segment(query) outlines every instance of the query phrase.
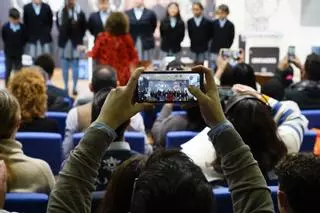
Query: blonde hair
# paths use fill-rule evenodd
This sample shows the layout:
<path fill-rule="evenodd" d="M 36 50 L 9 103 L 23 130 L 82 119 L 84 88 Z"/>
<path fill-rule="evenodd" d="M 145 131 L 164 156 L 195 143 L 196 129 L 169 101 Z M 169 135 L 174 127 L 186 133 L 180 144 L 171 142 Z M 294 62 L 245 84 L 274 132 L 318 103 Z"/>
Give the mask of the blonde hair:
<path fill-rule="evenodd" d="M 18 73 L 16 73 L 12 79 L 9 84 L 9 88 L 11 92 L 17 99 L 20 105 L 21 111 L 21 118 L 22 122 L 30 122 L 35 118 L 39 118 L 44 117 L 45 113 L 47 109 L 47 92 L 46 83 L 44 78 L 39 67 L 30 67 L 21 69 Z"/>
<path fill-rule="evenodd" d="M 19 104 L 16 98 L 5 90 L 0 90 L 0 116 L 1 120 L 0 125 L 0 139 L 6 139 L 11 137 L 19 121 L 19 117 L 16 115 L 19 113 L 20 109 Z"/>

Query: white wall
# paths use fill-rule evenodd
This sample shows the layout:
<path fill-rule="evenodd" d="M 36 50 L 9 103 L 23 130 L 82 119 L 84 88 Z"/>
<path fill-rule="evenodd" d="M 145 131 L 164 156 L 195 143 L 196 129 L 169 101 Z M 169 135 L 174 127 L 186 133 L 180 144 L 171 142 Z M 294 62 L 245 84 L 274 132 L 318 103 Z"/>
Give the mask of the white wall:
<path fill-rule="evenodd" d="M 296 46 L 296 50 L 297 56 L 301 58 L 304 61 L 306 57 L 311 51 L 311 46 L 320 46 L 320 27 L 305 27 L 301 26 L 300 22 L 301 18 L 301 0 L 260 0 L 265 2 L 266 7 L 272 3 L 279 1 L 279 5 L 275 11 L 270 17 L 269 22 L 269 26 L 266 31 L 278 32 L 283 35 L 281 43 L 281 54 L 282 58 L 286 54 L 288 45 L 292 45 Z M 240 32 L 251 31 L 249 23 L 252 16 L 246 14 L 245 3 L 250 1 L 253 2 L 258 0 L 217 0 L 217 5 L 222 3 L 226 3 L 230 8 L 231 13 L 229 19 L 235 23 L 236 29 L 236 33 L 238 36 Z M 237 38 L 234 44 L 234 48 L 238 46 L 238 40 Z M 320 4 L 320 1 L 317 1 L 317 4 Z M 319 16 L 314 18 L 319 18 Z"/>

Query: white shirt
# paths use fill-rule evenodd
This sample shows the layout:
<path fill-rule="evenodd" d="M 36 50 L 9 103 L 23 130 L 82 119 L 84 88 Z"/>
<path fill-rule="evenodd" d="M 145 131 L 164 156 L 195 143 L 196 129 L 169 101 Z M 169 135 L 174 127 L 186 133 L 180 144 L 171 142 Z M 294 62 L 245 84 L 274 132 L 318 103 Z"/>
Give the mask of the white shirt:
<path fill-rule="evenodd" d="M 35 13 L 37 16 L 40 15 L 41 8 L 41 4 L 38 5 L 34 3 L 32 3 L 33 8 L 35 12 Z"/>
<path fill-rule="evenodd" d="M 197 27 L 199 27 L 202 21 L 203 17 L 201 16 L 199 17 L 194 17 L 194 20 Z"/>
<path fill-rule="evenodd" d="M 137 20 L 140 20 L 143 14 L 144 8 L 144 7 L 140 8 L 135 8 L 133 9 L 134 11 L 135 16 Z"/>
<path fill-rule="evenodd" d="M 109 12 L 100 11 L 100 18 L 103 25 L 104 27 L 106 24 L 107 20 L 109 16 Z"/>
<path fill-rule="evenodd" d="M 221 28 L 223 28 L 225 26 L 227 19 L 221 19 L 223 20 L 219 19 L 219 23 Z"/>
<path fill-rule="evenodd" d="M 176 25 L 177 23 L 177 18 L 175 17 L 170 17 L 170 24 L 173 29 Z"/>

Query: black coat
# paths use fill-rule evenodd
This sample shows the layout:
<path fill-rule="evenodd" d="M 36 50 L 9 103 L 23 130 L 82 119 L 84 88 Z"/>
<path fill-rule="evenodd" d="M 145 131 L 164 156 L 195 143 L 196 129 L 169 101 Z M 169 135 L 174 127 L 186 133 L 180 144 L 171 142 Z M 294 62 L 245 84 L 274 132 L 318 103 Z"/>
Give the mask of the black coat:
<path fill-rule="evenodd" d="M 190 48 L 192 52 L 197 53 L 203 53 L 207 51 L 209 46 L 209 42 L 212 37 L 212 30 L 213 26 L 211 21 L 204 17 L 203 17 L 201 22 L 199 26 L 196 25 L 194 18 L 189 19 L 187 23 L 188 25 L 188 32 L 190 39 L 191 43 L 191 47 Z"/>
<path fill-rule="evenodd" d="M 98 34 L 105 31 L 105 29 L 103 25 L 102 21 L 100 17 L 100 12 L 95 12 L 90 15 L 88 22 L 88 29 L 92 35 L 96 38 Z"/>
<path fill-rule="evenodd" d="M 26 30 L 28 37 L 28 42 L 33 43 L 35 44 L 39 39 L 41 43 L 41 44 L 48 43 L 52 42 L 51 32 L 53 24 L 53 16 L 52 11 L 49 5 L 45 3 L 41 3 L 41 8 L 39 16 L 37 16 L 34 10 L 32 3 L 30 3 L 24 6 L 24 12 L 23 19 Z"/>
<path fill-rule="evenodd" d="M 20 30 L 19 30 L 16 32 L 12 31 L 9 23 L 6 23 L 2 28 L 2 37 L 4 44 L 4 51 L 6 56 L 9 57 L 21 57 L 23 54 L 25 45 L 27 41 L 27 37 L 24 26 L 23 24 L 20 24 Z"/>
<path fill-rule="evenodd" d="M 226 22 L 223 28 L 220 27 L 220 24 L 218 19 L 214 21 L 213 20 L 212 37 L 212 41 L 210 51 L 217 54 L 219 53 L 220 49 L 225 48 L 230 48 L 232 45 L 234 40 L 235 32 L 235 28 L 233 23 L 228 20 Z"/>
<path fill-rule="evenodd" d="M 170 22 L 170 18 L 166 18 L 161 21 L 160 29 L 161 41 L 161 50 L 165 52 L 167 52 L 171 51 L 174 53 L 180 52 L 181 50 L 181 42 L 183 41 L 185 34 L 185 25 L 182 19 L 177 19 L 176 27 L 172 28 Z"/>
<path fill-rule="evenodd" d="M 145 8 L 141 17 L 140 20 L 137 20 L 133 9 L 126 11 L 127 16 L 128 15 L 130 23 L 130 33 L 134 41 L 135 42 L 136 42 L 138 37 L 140 37 L 142 41 L 142 45 L 144 50 L 149 50 L 154 48 L 155 47 L 155 43 L 154 32 L 157 26 L 157 19 L 155 13 L 151 10 Z"/>
<path fill-rule="evenodd" d="M 83 39 L 85 35 L 86 29 L 86 18 L 84 12 L 82 11 L 78 14 L 78 18 L 76 22 L 73 21 L 68 15 L 68 11 L 64 10 L 63 14 L 62 23 L 60 23 L 59 18 L 58 11 L 57 16 L 57 25 L 59 32 L 59 39 L 58 44 L 60 48 L 64 48 L 68 40 L 72 40 L 71 41 L 74 47 L 83 44 Z"/>
<path fill-rule="evenodd" d="M 66 98 L 71 100 L 71 99 L 68 95 L 68 93 L 64 90 L 59 88 L 52 85 L 48 85 L 47 88 L 47 93 L 48 97 L 47 104 L 48 111 L 59 112 L 67 112 L 70 110 L 70 106 L 69 105 L 64 99 Z"/>

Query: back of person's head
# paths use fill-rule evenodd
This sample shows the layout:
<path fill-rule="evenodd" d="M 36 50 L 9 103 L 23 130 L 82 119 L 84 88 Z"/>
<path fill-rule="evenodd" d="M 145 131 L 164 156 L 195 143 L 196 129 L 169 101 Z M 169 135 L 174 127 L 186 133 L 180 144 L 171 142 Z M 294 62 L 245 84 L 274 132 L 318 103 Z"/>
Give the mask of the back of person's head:
<path fill-rule="evenodd" d="M 151 155 L 146 164 L 144 169 L 136 182 L 133 190 L 132 205 L 131 213 L 174 213 L 178 212 L 191 213 L 197 212 L 206 213 L 216 212 L 214 210 L 215 205 L 211 186 L 209 185 L 200 168 L 193 163 L 186 155 L 178 151 L 173 150 L 169 151 L 165 151 L 157 152 Z"/>
<path fill-rule="evenodd" d="M 261 91 L 262 94 L 266 95 L 275 99 L 281 101 L 284 99 L 285 95 L 285 90 L 282 83 L 278 80 L 276 79 L 272 79 L 270 80 L 262 86 Z"/>
<path fill-rule="evenodd" d="M 106 27 L 106 31 L 115 36 L 118 36 L 126 34 L 129 32 L 129 23 L 128 18 L 125 13 L 119 12 L 112 12 L 107 21 L 106 24 L 105 29 Z"/>
<path fill-rule="evenodd" d="M 256 89 L 256 79 L 255 74 L 253 68 L 249 65 L 244 63 L 240 63 L 235 66 L 231 67 L 233 66 L 228 65 L 221 77 L 221 86 L 227 86 L 231 87 L 236 84 L 240 84 L 249 86 L 255 89 Z"/>
<path fill-rule="evenodd" d="M 177 60 L 174 60 L 170 62 L 169 62 L 167 66 L 166 65 L 166 70 L 169 71 L 183 71 L 184 69 L 184 64 L 180 62 L 182 61 Z"/>
<path fill-rule="evenodd" d="M 9 11 L 9 18 L 11 18 L 15 20 L 21 19 L 20 18 L 20 14 L 19 10 L 18 10 L 15 8 L 11 8 Z"/>
<path fill-rule="evenodd" d="M 276 174 L 278 175 L 279 183 L 279 194 L 278 192 L 279 208 L 281 213 L 297 213 L 316 212 L 318 208 L 319 202 L 320 180 L 319 176 L 320 172 L 320 158 L 310 153 L 299 153 L 295 154 L 292 154 L 283 159 L 276 168 Z"/>
<path fill-rule="evenodd" d="M 92 76 L 91 84 L 90 86 L 93 93 L 95 93 L 104 88 L 113 88 L 117 87 L 117 80 L 116 71 L 110 66 L 97 66 L 94 70 Z"/>
<path fill-rule="evenodd" d="M 287 153 L 287 149 L 284 143 L 279 138 L 277 134 L 277 126 L 273 119 L 271 112 L 271 108 L 265 102 L 250 95 L 237 95 L 229 99 L 225 109 L 226 116 L 233 125 L 243 139 L 244 142 L 249 146 L 263 173 L 265 174 L 273 169 L 276 165 Z"/>
<path fill-rule="evenodd" d="M 20 107 L 18 102 L 16 98 L 5 90 L 1 89 L 0 92 L 0 116 L 1 120 L 0 125 L 0 140 L 3 139 L 7 139 L 12 137 L 14 133 L 18 128 L 20 120 Z"/>
<path fill-rule="evenodd" d="M 207 126 L 204 120 L 203 119 L 199 106 L 194 106 L 196 107 L 191 107 L 186 109 L 188 122 L 188 129 L 192 131 L 201 131 Z"/>
<path fill-rule="evenodd" d="M 126 161 L 121 164 L 112 175 L 110 182 L 108 184 L 103 204 L 103 213 L 126 213 L 130 212 L 130 209 L 132 197 L 132 191 L 134 187 L 135 181 L 139 176 L 144 167 L 147 157 L 145 156 L 136 156 L 138 157 L 133 157 Z"/>
<path fill-rule="evenodd" d="M 308 56 L 304 66 L 307 77 L 310 80 L 316 81 L 320 81 L 320 56 L 314 53 L 313 53 L 309 55 Z"/>
<path fill-rule="evenodd" d="M 23 122 L 28 122 L 36 118 L 40 118 L 44 116 L 47 109 L 47 90 L 45 80 L 41 72 L 39 67 L 31 67 L 27 68 L 24 68 L 15 74 L 9 83 L 9 89 L 11 92 L 17 99 L 20 105 L 21 111 L 21 118 Z"/>
<path fill-rule="evenodd" d="M 53 75 L 55 67 L 55 63 L 53 57 L 51 55 L 47 54 L 42 54 L 44 55 L 40 55 L 35 61 L 34 64 L 37 66 L 41 67 L 47 74 L 50 80 Z"/>
<path fill-rule="evenodd" d="M 93 99 L 91 115 L 91 121 L 94 122 L 98 117 L 106 99 L 110 92 L 112 88 L 104 88 L 95 93 L 95 94 Z M 117 138 L 114 140 L 117 141 L 122 141 L 124 136 L 124 133 L 130 123 L 130 120 L 128 120 L 114 131 L 117 133 Z"/>

